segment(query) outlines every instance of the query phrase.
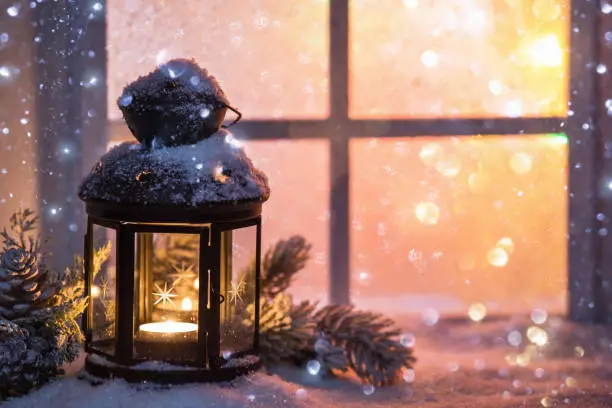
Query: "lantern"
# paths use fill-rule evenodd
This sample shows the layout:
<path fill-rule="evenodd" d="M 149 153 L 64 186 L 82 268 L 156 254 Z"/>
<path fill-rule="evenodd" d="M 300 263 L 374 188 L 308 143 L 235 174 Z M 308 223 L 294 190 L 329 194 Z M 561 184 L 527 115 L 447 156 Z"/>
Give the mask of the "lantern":
<path fill-rule="evenodd" d="M 149 143 L 158 136 L 148 130 L 146 143 L 124 143 L 106 153 L 82 183 L 79 194 L 86 205 L 88 219 L 85 248 L 86 289 L 90 298 L 84 321 L 87 354 L 85 369 L 98 377 L 122 377 L 129 381 L 155 381 L 173 383 L 196 381 L 225 381 L 255 369 L 261 364 L 258 355 L 261 237 L 261 210 L 270 193 L 266 177 L 252 163 L 227 130 L 218 128 L 211 133 L 209 117 L 199 114 L 205 132 L 185 138 L 180 128 L 174 136 L 170 131 L 176 126 L 162 127 L 164 144 Z M 173 71 L 163 67 L 127 86 L 119 102 L 120 108 L 133 110 L 144 118 L 160 106 L 173 111 L 172 122 L 178 124 L 177 113 L 189 115 L 188 132 L 199 125 L 193 115 L 208 105 L 211 97 L 210 86 L 200 87 L 208 75 L 194 64 L 179 60 L 183 71 Z M 172 100 L 182 88 L 191 93 L 188 106 L 175 106 Z M 94 255 L 101 248 L 110 249 L 110 259 L 101 265 Z M 170 94 L 159 89 L 173 89 Z M 155 106 L 146 104 L 154 98 Z M 160 92 L 152 96 L 145 92 Z"/>

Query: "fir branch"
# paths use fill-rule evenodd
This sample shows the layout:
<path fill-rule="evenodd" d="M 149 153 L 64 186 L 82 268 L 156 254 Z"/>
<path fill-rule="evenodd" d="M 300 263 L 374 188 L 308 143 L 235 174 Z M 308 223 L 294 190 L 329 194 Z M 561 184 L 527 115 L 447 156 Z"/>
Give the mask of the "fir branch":
<path fill-rule="evenodd" d="M 317 310 L 317 305 L 307 302 L 294 305 L 291 298 L 286 292 L 297 273 L 305 267 L 311 247 L 302 236 L 294 236 L 287 240 L 281 240 L 265 253 L 262 264 L 262 293 L 260 311 L 260 355 L 265 364 L 290 361 L 300 365 L 311 359 L 318 359 L 326 371 L 353 371 L 364 381 L 377 386 L 390 385 L 397 379 L 404 368 L 411 368 L 415 360 L 412 349 L 404 347 L 399 341 L 400 332 L 394 328 L 395 322 L 376 313 L 357 311 L 351 306 L 327 306 Z M 254 261 L 245 272 L 247 281 L 254 279 Z M 248 326 L 254 320 L 253 305 L 248 308 L 250 314 L 243 322 Z"/>
<path fill-rule="evenodd" d="M 317 330 L 323 333 L 329 338 L 332 345 L 344 348 L 348 363 L 348 367 L 353 371 L 363 380 L 376 386 L 385 386 L 395 382 L 403 368 L 412 368 L 412 364 L 416 361 L 410 348 L 403 346 L 399 341 L 400 332 L 395 327 L 395 322 L 377 313 L 357 311 L 351 306 L 330 305 L 321 309 L 314 314 L 313 318 L 317 323 Z"/>
<path fill-rule="evenodd" d="M 321 333 L 321 334 L 314 344 L 314 352 L 318 361 L 320 362 L 325 370 L 329 372 L 337 371 L 346 372 L 349 368 L 349 362 L 344 350 L 341 346 L 332 344 L 328 335 Z"/>
<path fill-rule="evenodd" d="M 2 238 L 3 244 L 6 250 L 17 247 L 29 252 L 37 252 L 40 248 L 39 241 L 31 232 L 33 231 L 38 220 L 38 217 L 34 215 L 34 212 L 28 209 L 16 211 L 10 218 L 8 230 L 5 226 L 0 234 Z"/>
<path fill-rule="evenodd" d="M 272 247 L 267 250 L 263 257 L 261 268 L 261 293 L 262 299 L 273 299 L 280 294 L 284 293 L 290 286 L 296 274 L 302 270 L 310 258 L 311 245 L 306 240 L 303 236 L 295 235 L 286 240 L 280 240 Z M 251 263 L 243 272 L 244 279 L 248 282 L 254 281 L 255 269 L 255 259 Z"/>
<path fill-rule="evenodd" d="M 49 271 L 43 265 L 46 254 L 42 254 L 38 238 L 33 232 L 36 226 L 37 219 L 32 211 L 26 209 L 16 213 L 10 218 L 9 229 L 4 228 L 0 234 L 3 243 L 0 253 L 0 281 L 8 281 L 11 285 L 0 285 L 0 300 L 7 303 L 0 308 L 8 318 L 0 322 L 0 328 L 7 328 L 4 333 L 0 329 L 0 337 L 6 337 L 0 344 L 0 355 L 14 352 L 14 346 L 21 350 L 21 354 L 15 354 L 11 361 L 6 361 L 0 373 L 0 397 L 24 393 L 36 386 L 42 385 L 61 372 L 64 363 L 73 361 L 78 357 L 83 337 L 78 321 L 88 302 L 84 288 L 84 277 L 83 258 L 75 257 L 72 266 L 60 272 Z M 96 274 L 110 254 L 110 245 L 106 245 L 94 253 L 94 274 Z M 33 295 L 33 287 L 40 290 Z"/>
<path fill-rule="evenodd" d="M 298 362 L 304 360 L 304 352 L 312 338 L 315 326 L 312 316 L 316 306 L 306 302 L 295 305 L 291 305 L 291 298 L 284 294 L 279 294 L 274 299 L 264 301 L 260 309 L 260 355 L 265 364 L 277 362 L 284 360 Z M 253 314 L 249 321 L 255 320 Z M 249 310 L 253 311 L 252 305 Z"/>
<path fill-rule="evenodd" d="M 110 256 L 112 249 L 112 242 L 109 240 L 104 246 L 99 248 L 94 252 L 93 263 L 93 278 L 94 280 L 101 269 L 103 264 L 107 261 Z M 82 264 L 82 258 L 78 261 Z"/>
<path fill-rule="evenodd" d="M 289 288 L 296 274 L 302 270 L 310 258 L 311 245 L 307 243 L 304 237 L 297 235 L 285 240 L 280 240 L 272 249 L 267 251 L 263 259 L 262 266 L 263 273 L 262 282 L 262 295 L 271 298 L 275 298 L 278 294 L 283 293 Z"/>

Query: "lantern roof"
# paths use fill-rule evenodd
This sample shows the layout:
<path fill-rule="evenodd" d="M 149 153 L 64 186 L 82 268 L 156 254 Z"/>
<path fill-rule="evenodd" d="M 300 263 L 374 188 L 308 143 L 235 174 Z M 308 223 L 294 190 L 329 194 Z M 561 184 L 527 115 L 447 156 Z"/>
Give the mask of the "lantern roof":
<path fill-rule="evenodd" d="M 228 130 L 221 129 L 213 135 L 195 144 L 155 149 L 147 149 L 138 143 L 128 142 L 116 146 L 104 155 L 85 178 L 79 189 L 79 196 L 82 200 L 143 206 L 196 207 L 212 204 L 222 204 L 242 202 L 267 201 L 270 191 L 266 175 L 256 168 Z"/>
<path fill-rule="evenodd" d="M 215 79 L 193 61 L 178 59 L 159 66 L 152 72 L 127 85 L 117 102 L 131 131 L 140 143 L 128 142 L 116 146 L 102 156 L 83 181 L 79 189 L 79 197 L 86 202 L 112 206 L 123 205 L 134 208 L 164 207 L 173 210 L 190 210 L 224 204 L 253 203 L 267 201 L 270 192 L 267 178 L 263 172 L 255 168 L 241 145 L 222 124 L 228 108 L 234 111 Z"/>

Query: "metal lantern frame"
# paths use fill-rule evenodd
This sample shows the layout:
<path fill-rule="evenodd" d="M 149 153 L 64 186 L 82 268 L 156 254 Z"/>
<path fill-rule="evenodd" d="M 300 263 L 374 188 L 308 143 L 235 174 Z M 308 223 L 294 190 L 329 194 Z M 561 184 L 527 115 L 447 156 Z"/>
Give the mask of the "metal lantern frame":
<path fill-rule="evenodd" d="M 228 260 L 223 258 L 232 255 L 222 237 L 224 232 L 250 227 L 256 227 L 255 258 L 255 300 L 252 349 L 233 354 L 232 360 L 244 355 L 259 356 L 259 325 L 261 242 L 261 219 L 262 201 L 216 204 L 194 207 L 137 206 L 103 202 L 86 201 L 86 211 L 88 215 L 84 263 L 86 273 L 85 290 L 90 296 L 93 283 L 94 225 L 114 230 L 116 234 L 115 254 L 116 258 L 116 296 L 114 350 L 113 355 L 104 352 L 94 346 L 92 337 L 93 303 L 89 304 L 84 315 L 83 326 L 86 339 L 85 350 L 90 355 L 99 355 L 105 358 L 104 364 L 88 357 L 85 367 L 88 372 L 101 378 L 118 377 L 131 381 L 148 381 L 170 383 L 226 381 L 260 368 L 259 358 L 244 364 L 230 364 L 221 354 L 221 305 L 225 299 L 221 291 L 222 268 Z M 134 347 L 136 325 L 139 317 L 135 316 L 136 302 L 136 257 L 154 248 L 135 247 L 137 233 L 198 234 L 200 242 L 198 275 L 199 281 L 197 323 L 198 327 L 197 356 L 196 361 L 147 358 L 136 358 Z M 137 368 L 133 366 L 148 361 L 162 361 L 169 364 L 182 366 L 161 370 Z"/>

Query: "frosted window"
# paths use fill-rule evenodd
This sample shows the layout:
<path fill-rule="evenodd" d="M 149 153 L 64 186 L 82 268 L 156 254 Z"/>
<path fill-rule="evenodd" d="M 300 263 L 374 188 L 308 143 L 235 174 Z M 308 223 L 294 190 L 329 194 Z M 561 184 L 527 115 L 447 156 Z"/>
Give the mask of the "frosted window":
<path fill-rule="evenodd" d="M 355 140 L 351 143 L 351 296 L 356 305 L 393 314 L 421 312 L 431 309 L 441 313 L 465 313 L 471 304 L 482 303 L 492 313 L 508 314 L 528 311 L 537 306 L 550 311 L 564 312 L 567 274 L 566 256 L 567 208 L 567 148 L 565 136 L 559 135 L 526 137 L 502 136 L 463 138 L 448 137 L 407 139 Z"/>
<path fill-rule="evenodd" d="M 570 0 L 388 0 L 357 0 L 350 2 L 350 116 L 358 118 L 421 117 L 507 117 L 530 116 L 565 116 L 568 102 L 568 65 Z"/>
<path fill-rule="evenodd" d="M 296 300 L 306 299 L 325 302 L 328 298 L 329 279 L 328 270 L 329 234 L 329 142 L 322 140 L 304 140 L 300 141 L 273 141 L 250 142 L 246 145 L 248 155 L 252 158 L 256 166 L 264 171 L 270 180 L 271 198 L 264 206 L 262 232 L 262 251 L 264 252 L 280 239 L 286 239 L 295 234 L 303 235 L 312 245 L 312 258 L 290 289 Z"/>
<path fill-rule="evenodd" d="M 193 58 L 218 78 L 230 100 L 248 119 L 293 118 L 322 118 L 328 115 L 328 2 L 319 0 L 117 0 L 108 0 L 108 57 L 109 115 L 112 120 L 121 118 L 115 102 L 125 84 L 155 68 L 156 64 L 176 57 Z"/>

